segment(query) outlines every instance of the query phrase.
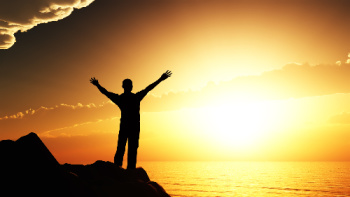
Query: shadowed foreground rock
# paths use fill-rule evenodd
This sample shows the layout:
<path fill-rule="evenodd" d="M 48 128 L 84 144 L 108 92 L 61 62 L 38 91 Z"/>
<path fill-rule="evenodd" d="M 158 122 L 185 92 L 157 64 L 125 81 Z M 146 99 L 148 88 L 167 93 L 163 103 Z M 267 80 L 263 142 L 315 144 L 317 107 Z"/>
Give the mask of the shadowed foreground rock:
<path fill-rule="evenodd" d="M 20 138 L 16 141 L 6 140 L 0 141 L 0 178 L 1 182 L 0 189 L 0 196 L 27 196 L 64 197 L 76 196 L 92 197 L 168 197 L 169 196 L 161 186 L 155 182 L 150 181 L 149 177 L 144 169 L 140 168 L 133 170 L 125 170 L 117 166 L 110 162 L 98 161 L 90 165 L 74 165 L 68 164 L 60 165 L 54 157 L 35 133 L 31 133 Z"/>

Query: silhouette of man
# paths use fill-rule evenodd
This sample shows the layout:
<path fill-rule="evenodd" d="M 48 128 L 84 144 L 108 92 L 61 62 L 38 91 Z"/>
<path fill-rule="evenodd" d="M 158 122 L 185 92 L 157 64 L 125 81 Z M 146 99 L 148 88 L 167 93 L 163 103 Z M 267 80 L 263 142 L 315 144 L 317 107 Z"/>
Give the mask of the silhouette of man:
<path fill-rule="evenodd" d="M 114 159 L 114 163 L 121 167 L 122 166 L 123 158 L 125 151 L 126 142 L 128 141 L 128 146 L 127 169 L 136 169 L 137 149 L 139 145 L 140 123 L 140 102 L 147 94 L 150 91 L 154 88 L 161 82 L 170 77 L 172 73 L 169 70 L 162 74 L 160 78 L 153 83 L 148 86 L 143 90 L 136 93 L 136 94 L 131 92 L 133 87 L 131 79 L 125 79 L 122 84 L 124 91 L 125 92 L 119 95 L 108 91 L 99 84 L 98 80 L 93 77 L 89 81 L 98 88 L 101 93 L 105 95 L 120 108 L 121 112 L 120 127 L 118 138 L 118 142 L 117 149 Z"/>

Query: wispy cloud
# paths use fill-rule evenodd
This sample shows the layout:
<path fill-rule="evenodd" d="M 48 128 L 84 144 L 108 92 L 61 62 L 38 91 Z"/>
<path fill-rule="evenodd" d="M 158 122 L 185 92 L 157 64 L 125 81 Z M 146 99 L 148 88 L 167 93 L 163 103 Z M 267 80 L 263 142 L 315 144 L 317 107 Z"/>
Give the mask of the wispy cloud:
<path fill-rule="evenodd" d="M 54 107 L 46 107 L 42 106 L 36 110 L 32 109 L 25 110 L 24 112 L 19 112 L 16 114 L 0 117 L 0 120 L 11 119 L 16 119 L 34 115 L 38 115 L 39 114 L 44 113 L 47 111 L 64 109 L 68 110 L 70 109 L 72 110 L 86 108 L 90 109 L 91 108 L 104 107 L 102 106 L 107 105 L 113 103 L 109 101 L 110 102 L 103 103 L 99 105 L 98 106 L 93 103 L 92 103 L 85 105 L 78 103 L 77 105 L 61 104 L 57 105 Z"/>
<path fill-rule="evenodd" d="M 350 64 L 350 52 L 348 55 L 348 58 L 346 62 L 348 64 Z"/>
<path fill-rule="evenodd" d="M 0 0 L 0 49 L 7 49 L 11 47 L 15 42 L 15 38 L 14 34 L 19 31 L 24 32 L 31 29 L 39 24 L 51 22 L 60 20 L 68 16 L 72 13 L 74 9 L 79 9 L 87 6 L 95 0 L 24 0 Z"/>
<path fill-rule="evenodd" d="M 60 128 L 58 128 L 42 132 L 39 136 L 50 138 L 55 138 L 60 136 L 67 137 L 78 136 L 82 136 L 91 135 L 91 133 L 111 133 L 109 128 L 106 130 L 105 128 L 117 123 L 118 123 L 119 119 L 119 117 L 110 117 L 112 118 L 103 119 L 99 119 L 95 121 L 90 121 L 72 125 Z M 116 129 L 115 130 L 113 126 L 112 129 L 113 127 L 115 133 Z M 101 129 L 105 129 L 102 132 Z"/>
<path fill-rule="evenodd" d="M 116 107 L 112 102 L 107 102 L 97 105 L 92 103 L 84 105 L 80 103 L 73 105 L 63 104 L 57 105 L 53 107 L 41 107 L 35 110 L 31 109 L 26 110 L 12 115 L 8 115 L 0 118 L 0 126 L 2 133 L 2 138 L 15 138 L 30 132 L 42 133 L 47 132 L 47 136 L 55 131 L 63 130 L 66 128 L 71 128 L 76 127 L 80 125 L 85 125 L 91 122 L 93 123 L 101 120 L 105 120 L 116 117 L 120 116 Z"/>
<path fill-rule="evenodd" d="M 335 115 L 331 117 L 330 116 L 329 122 L 335 124 L 350 124 L 350 112 L 343 112 L 340 114 Z"/>

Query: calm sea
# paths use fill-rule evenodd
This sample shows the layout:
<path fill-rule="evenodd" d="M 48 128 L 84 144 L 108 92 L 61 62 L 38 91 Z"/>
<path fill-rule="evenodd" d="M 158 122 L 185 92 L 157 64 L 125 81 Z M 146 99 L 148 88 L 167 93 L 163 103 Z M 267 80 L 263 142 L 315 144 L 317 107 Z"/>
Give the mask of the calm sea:
<path fill-rule="evenodd" d="M 218 196 L 253 197 L 279 196 L 288 197 L 296 196 L 315 197 L 350 197 L 350 162 L 139 162 L 138 165 L 143 167 L 147 172 L 151 180 L 159 183 L 172 197 L 220 197 Z"/>

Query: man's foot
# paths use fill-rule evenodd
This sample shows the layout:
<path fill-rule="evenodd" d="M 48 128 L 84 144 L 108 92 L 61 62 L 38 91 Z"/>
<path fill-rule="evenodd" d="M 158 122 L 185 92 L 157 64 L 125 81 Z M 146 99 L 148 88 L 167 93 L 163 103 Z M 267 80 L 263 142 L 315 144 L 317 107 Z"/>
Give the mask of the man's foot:
<path fill-rule="evenodd" d="M 120 168 L 122 168 L 122 165 L 117 165 L 119 164 L 113 163 Z"/>

